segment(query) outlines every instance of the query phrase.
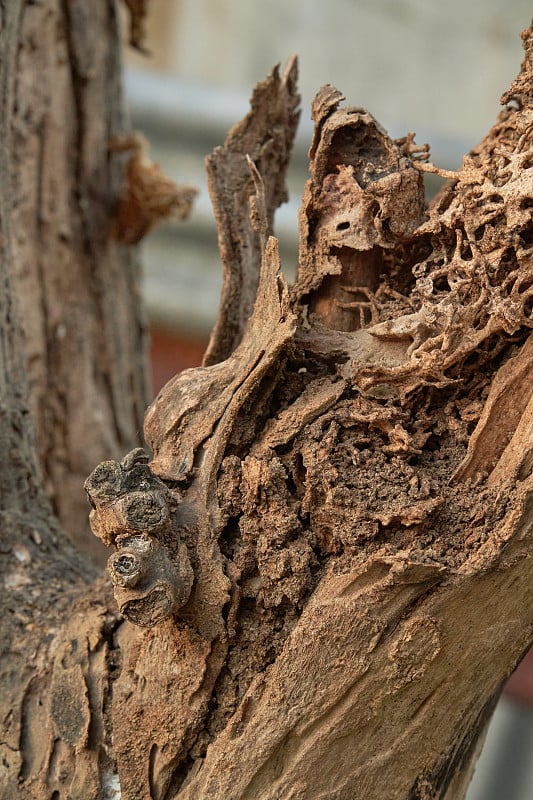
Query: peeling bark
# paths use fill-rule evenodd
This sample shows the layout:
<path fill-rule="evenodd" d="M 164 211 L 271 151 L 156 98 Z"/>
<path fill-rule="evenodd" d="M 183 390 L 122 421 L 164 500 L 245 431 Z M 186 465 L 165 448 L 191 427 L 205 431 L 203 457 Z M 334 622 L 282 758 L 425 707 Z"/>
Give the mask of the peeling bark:
<path fill-rule="evenodd" d="M 11 308 L 0 303 L 5 329 L 2 404 L 7 410 L 6 448 L 21 448 L 13 470 L 0 471 L 9 507 L 3 530 L 8 546 L 9 623 L 2 714 L 6 797 L 95 797 L 120 784 L 123 800 L 317 798 L 463 798 L 483 733 L 503 683 L 531 643 L 532 594 L 529 570 L 533 536 L 531 379 L 533 35 L 524 33 L 526 59 L 492 131 L 428 208 L 421 193 L 421 171 L 436 169 L 411 135 L 394 142 L 367 112 L 341 107 L 342 95 L 330 86 L 320 91 L 314 105 L 316 129 L 300 224 L 300 263 L 296 284 L 289 290 L 281 274 L 277 242 L 271 232 L 273 213 L 283 193 L 283 174 L 296 121 L 295 66 L 281 80 L 276 71 L 255 92 L 250 114 L 209 162 L 227 284 L 206 365 L 180 374 L 165 387 L 145 415 L 145 437 L 154 454 L 149 465 L 138 451 L 96 467 L 87 484 L 94 532 L 119 548 L 110 563 L 117 600 L 130 620 L 123 620 L 103 578 L 84 589 L 85 573 L 45 505 L 27 415 L 19 414 L 24 396 L 18 330 L 7 323 Z M 4 280 L 13 264 L 7 189 L 0 195 Z M 177 601 L 160 605 L 162 592 L 139 613 L 128 614 L 128 603 L 146 600 L 155 585 L 166 585 Z M 9 164 L 9 140 L 3 141 L 1 171 Z M 36 536 L 28 520 L 43 519 Z M 15 519 L 16 538 L 6 536 Z"/>

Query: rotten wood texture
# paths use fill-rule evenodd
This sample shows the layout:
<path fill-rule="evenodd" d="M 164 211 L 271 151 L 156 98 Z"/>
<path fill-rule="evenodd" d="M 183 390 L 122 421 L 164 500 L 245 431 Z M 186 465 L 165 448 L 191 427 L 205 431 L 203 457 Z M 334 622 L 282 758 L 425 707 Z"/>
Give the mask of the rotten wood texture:
<path fill-rule="evenodd" d="M 295 125 L 295 90 L 274 74 L 254 95 L 253 107 L 234 142 L 231 165 L 223 149 L 217 192 L 228 213 L 216 212 L 232 292 L 225 291 L 210 364 L 181 374 L 165 387 L 147 412 L 144 431 L 154 459 L 136 473 L 138 452 L 93 473 L 88 485 L 96 532 L 120 547 L 111 561 L 116 579 L 122 536 L 139 535 L 177 552 L 184 544 L 194 577 L 189 599 L 150 629 L 121 619 L 103 579 L 75 597 L 76 570 L 64 537 L 33 531 L 12 515 L 17 539 L 9 541 L 7 605 L 10 619 L 2 677 L 8 689 L 1 710 L 5 798 L 98 798 L 120 787 L 122 800 L 254 800 L 295 799 L 456 800 L 464 796 L 480 741 L 502 684 L 530 645 L 533 601 L 529 566 L 533 549 L 531 350 L 532 304 L 533 34 L 524 33 L 526 58 L 495 127 L 429 207 L 423 205 L 419 172 L 436 169 L 410 135 L 395 143 L 366 111 L 340 108 L 341 95 L 331 87 L 321 91 L 313 108 L 317 126 L 301 221 L 301 262 L 296 283 L 290 292 L 281 274 L 277 242 L 270 232 L 279 187 L 280 161 L 261 158 L 273 96 L 282 159 Z M 16 462 L 11 497 L 20 492 L 24 473 L 38 483 L 38 463 Z M 20 406 L 8 379 L 1 386 L 7 409 Z M 145 567 L 133 551 L 118 569 L 134 564 L 135 578 Z M 169 563 L 158 557 L 149 565 L 169 579 Z M 0 7 L 14 29 L 14 3 Z M 19 428 L 12 422 L 6 447 L 13 447 Z M 2 222 L 2 242 L 9 241 L 9 214 Z M 248 258 L 241 243 L 256 242 Z M 7 187 L 0 210 L 5 215 Z"/>
<path fill-rule="evenodd" d="M 227 358 L 235 349 L 241 340 L 255 301 L 260 272 L 262 247 L 261 238 L 271 233 L 275 212 L 278 206 L 287 200 L 286 175 L 299 117 L 299 96 L 296 89 L 297 73 L 297 62 L 294 57 L 289 60 L 283 75 L 276 66 L 264 82 L 257 85 L 251 99 L 251 109 L 248 115 L 229 132 L 223 146 L 217 148 L 206 160 L 208 186 L 217 223 L 219 247 L 224 270 L 219 312 L 204 359 L 204 365 L 214 364 Z M 248 165 L 247 158 L 251 158 L 263 178 L 265 187 L 266 219 L 262 230 L 255 229 L 248 200 L 255 195 L 254 185 Z"/>
<path fill-rule="evenodd" d="M 198 737 L 176 770 L 167 796 L 225 798 L 457 798 L 464 795 L 483 733 L 502 684 L 530 643 L 533 602 L 528 567 L 533 537 L 531 455 L 531 260 L 533 40 L 528 31 L 519 102 L 506 106 L 493 130 L 429 208 L 423 203 L 422 171 L 437 171 L 411 134 L 395 143 L 366 111 L 340 108 L 341 95 L 330 86 L 320 91 L 313 107 L 316 129 L 300 222 L 300 264 L 288 311 L 297 318 L 261 381 L 248 382 L 257 334 L 258 358 L 279 331 L 259 292 L 252 320 L 228 362 L 183 373 L 165 388 L 146 415 L 146 437 L 154 451 L 153 470 L 180 491 L 197 513 L 206 506 L 218 567 L 228 579 L 227 605 L 218 612 L 225 621 L 225 654 Z M 241 306 L 237 296 L 232 315 L 226 308 L 219 324 L 230 327 Z M 180 662 L 189 674 L 191 662 L 182 652 Z M 262 313 L 262 329 L 253 321 Z"/>
<path fill-rule="evenodd" d="M 422 176 L 410 159 L 405 139 L 395 143 L 368 112 L 358 108 L 338 109 L 344 96 L 333 87 L 325 86 L 317 93 L 311 114 L 315 124 L 315 134 L 311 149 L 311 178 L 306 185 L 300 215 L 300 247 L 298 277 L 294 290 L 296 298 L 306 297 L 310 312 L 330 329 L 352 331 L 366 326 L 375 316 L 375 293 L 383 273 L 387 272 L 386 251 L 410 240 L 424 218 L 425 206 Z"/>
<path fill-rule="evenodd" d="M 125 132 L 119 76 L 118 22 L 115 3 L 108 1 L 92 5 L 76 0 L 48 0 L 44 3 L 16 3 L 12 9 L 17 18 L 10 34 L 17 38 L 17 56 L 2 68 L 14 72 L 13 98 L 9 113 L 13 131 L 11 161 L 13 175 L 10 223 L 15 254 L 13 284 L 22 319 L 32 414 L 36 425 L 40 456 L 51 501 L 60 520 L 80 549 L 105 564 L 105 552 L 87 528 L 83 481 L 98 461 L 119 456 L 140 443 L 143 413 L 148 396 L 145 374 L 145 324 L 139 298 L 139 265 L 134 252 L 110 237 L 125 181 L 125 155 L 109 148 L 111 140 Z"/>

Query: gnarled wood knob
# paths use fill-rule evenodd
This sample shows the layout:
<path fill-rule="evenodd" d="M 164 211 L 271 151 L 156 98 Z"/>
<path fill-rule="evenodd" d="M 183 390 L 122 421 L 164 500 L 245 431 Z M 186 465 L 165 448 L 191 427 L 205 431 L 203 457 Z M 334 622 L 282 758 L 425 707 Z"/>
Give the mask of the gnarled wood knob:
<path fill-rule="evenodd" d="M 93 532 L 107 545 L 114 544 L 118 550 L 109 558 L 108 567 L 113 583 L 115 598 L 122 614 L 133 623 L 145 627 L 151 627 L 177 613 L 188 601 L 194 577 L 185 544 L 180 541 L 175 516 L 177 499 L 151 470 L 148 464 L 149 457 L 142 449 L 138 448 L 127 455 L 121 462 L 107 461 L 97 466 L 84 484 L 92 507 L 90 521 Z"/>

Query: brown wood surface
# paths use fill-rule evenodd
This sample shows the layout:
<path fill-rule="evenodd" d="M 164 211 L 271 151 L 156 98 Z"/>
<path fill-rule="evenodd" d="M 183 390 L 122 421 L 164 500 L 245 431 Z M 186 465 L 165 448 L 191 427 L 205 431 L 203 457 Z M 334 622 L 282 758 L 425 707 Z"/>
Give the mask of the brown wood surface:
<path fill-rule="evenodd" d="M 112 140 L 126 130 L 121 96 L 117 9 L 114 3 L 56 2 L 6 4 L 6 35 L 13 39 L 14 55 L 3 62 L 3 72 L 11 84 L 11 103 L 7 111 L 12 130 L 9 158 L 11 167 L 10 226 L 13 255 L 12 281 L 22 323 L 31 406 L 47 488 L 59 519 L 81 550 L 102 559 L 86 526 L 86 499 L 81 485 L 96 462 L 118 455 L 140 443 L 144 406 L 148 397 L 144 374 L 145 346 L 144 321 L 139 301 L 139 265 L 135 253 L 109 236 L 125 183 L 125 156 L 109 148 Z"/>
<path fill-rule="evenodd" d="M 223 799 L 456 800 L 464 795 L 488 720 L 503 683 L 532 642 L 533 595 L 530 577 L 533 528 L 532 500 L 531 363 L 533 30 L 524 34 L 526 59 L 495 126 L 429 208 L 420 198 L 419 172 L 434 169 L 410 136 L 394 142 L 368 114 L 341 105 L 342 95 L 331 87 L 319 91 L 314 109 L 317 126 L 301 219 L 300 271 L 291 290 L 282 275 L 271 219 L 280 198 L 280 162 L 258 157 L 265 142 L 265 111 L 260 97 L 276 95 L 277 140 L 289 147 L 295 121 L 295 88 L 274 73 L 255 93 L 235 176 L 224 151 L 217 189 L 220 242 L 255 241 L 256 255 L 225 250 L 228 285 L 207 365 L 186 371 L 168 383 L 147 411 L 144 431 L 154 456 L 149 466 L 138 450 L 123 458 L 143 394 L 137 346 L 123 339 L 122 313 L 138 346 L 141 337 L 130 275 L 116 278 L 125 295 L 123 312 L 116 305 L 114 277 L 131 257 L 127 248 L 108 238 L 122 172 L 113 178 L 105 142 L 110 127 L 96 98 L 102 66 L 94 47 L 117 51 L 112 3 L 91 8 L 74 0 L 61 4 L 0 3 L 3 64 L 0 124 L 0 305 L 2 445 L 2 617 L 0 798 L 98 800 L 120 783 L 123 800 Z M 63 116 L 61 189 L 41 245 L 43 283 L 30 291 L 39 304 L 49 279 L 55 281 L 54 309 L 71 312 L 66 266 L 94 292 L 85 303 L 88 363 L 77 353 L 82 376 L 91 373 L 91 394 L 72 412 L 89 440 L 98 403 L 106 403 L 88 473 L 105 457 L 88 482 L 94 532 L 120 548 L 145 543 L 179 599 L 163 622 L 143 617 L 137 626 L 119 615 L 110 584 L 69 543 L 46 496 L 46 465 L 33 441 L 40 429 L 41 372 L 31 372 L 25 319 L 19 280 L 29 246 L 22 241 L 22 186 L 47 196 L 29 180 L 17 138 L 20 55 L 37 19 L 40 33 L 27 53 L 35 79 L 37 57 L 59 63 L 64 72 L 53 93 L 65 87 Z M 64 222 L 71 241 L 82 242 L 56 276 L 53 212 Z M 52 399 L 62 387 L 62 363 L 38 356 Z M 366 309 L 347 325 L 343 285 Z M 221 198 L 234 197 L 245 166 L 247 175 L 236 218 Z M 125 587 L 117 567 L 113 576 L 119 602 Z M 95 385 L 100 371 L 107 376 L 102 398 Z M 43 127 L 34 133 L 36 147 L 48 141 Z M 147 597 L 128 584 L 128 601 Z M 70 404 L 60 422 L 69 430 Z M 52 454 L 66 470 L 60 447 Z M 58 37 L 52 56 L 47 37 Z"/>

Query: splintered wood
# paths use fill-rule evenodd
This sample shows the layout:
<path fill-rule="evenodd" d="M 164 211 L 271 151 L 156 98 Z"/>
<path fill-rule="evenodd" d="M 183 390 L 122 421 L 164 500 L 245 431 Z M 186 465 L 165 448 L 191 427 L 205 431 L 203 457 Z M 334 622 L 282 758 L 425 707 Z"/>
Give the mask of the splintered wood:
<path fill-rule="evenodd" d="M 204 507 L 210 571 L 219 569 L 227 577 L 225 647 L 209 710 L 196 722 L 204 740 L 189 751 L 190 766 L 176 790 L 177 798 L 408 798 L 464 796 L 478 744 L 503 681 L 529 644 L 533 605 L 526 554 L 531 547 L 531 316 L 533 277 L 531 253 L 533 169 L 531 33 L 527 33 L 523 78 L 492 131 L 429 207 L 424 200 L 422 171 L 437 171 L 411 134 L 395 142 L 366 111 L 342 106 L 343 97 L 334 87 L 323 87 L 314 102 L 315 134 L 300 219 L 300 253 L 297 280 L 288 295 L 279 271 L 275 239 L 269 237 L 293 130 L 295 98 L 276 72 L 256 90 L 249 116 L 208 160 L 226 276 L 221 312 L 205 367 L 182 373 L 163 390 L 147 413 L 145 432 L 154 453 L 152 468 L 181 489 L 185 509 Z M 275 114 L 279 162 L 262 159 L 268 114 Z"/>

